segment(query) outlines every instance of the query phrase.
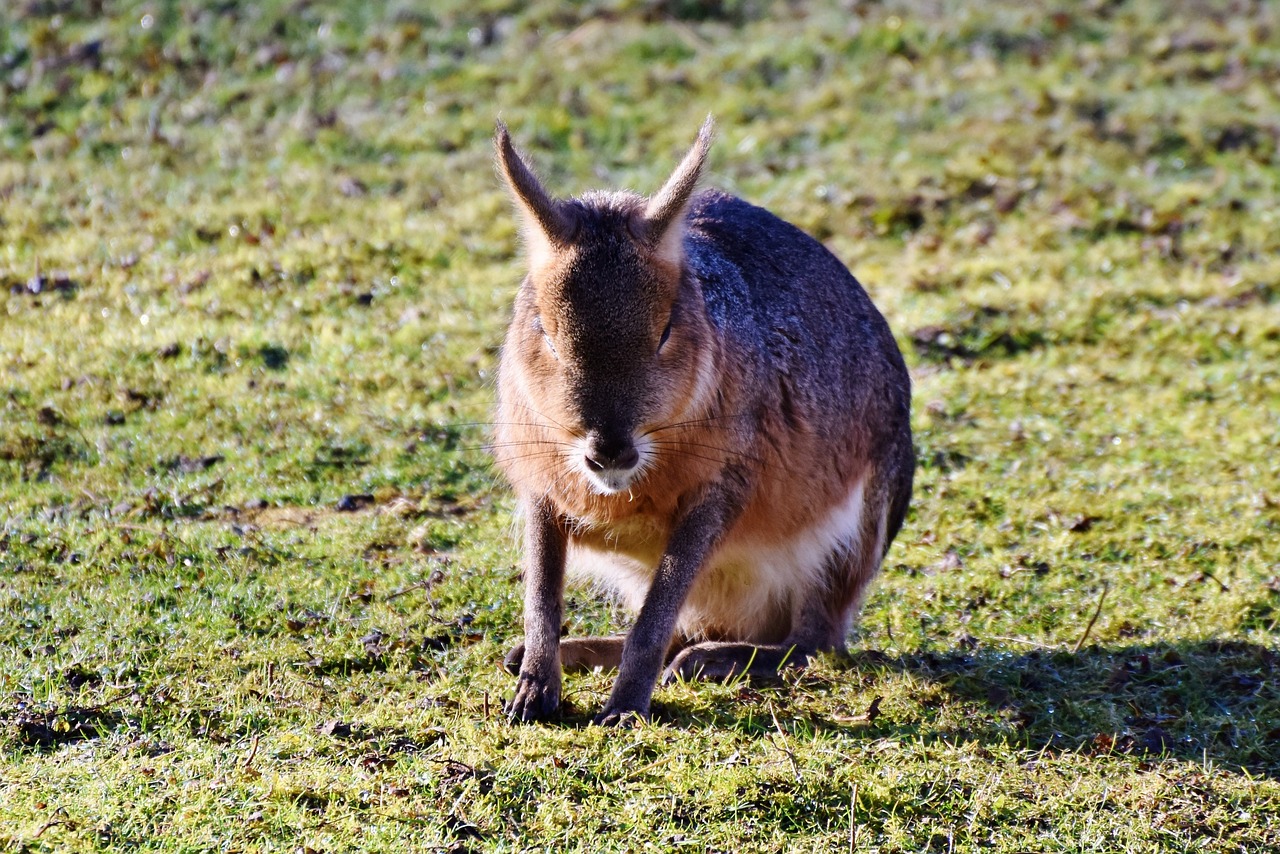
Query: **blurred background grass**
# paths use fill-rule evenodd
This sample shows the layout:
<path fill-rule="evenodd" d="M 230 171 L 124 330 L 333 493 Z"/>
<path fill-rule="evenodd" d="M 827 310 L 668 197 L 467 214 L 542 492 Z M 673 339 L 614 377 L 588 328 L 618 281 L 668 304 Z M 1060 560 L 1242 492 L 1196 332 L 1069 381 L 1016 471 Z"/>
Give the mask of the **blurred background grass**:
<path fill-rule="evenodd" d="M 35 850 L 64 848 L 565 849 L 815 850 L 847 844 L 850 792 L 864 843 L 882 850 L 1271 850 L 1279 844 L 1275 678 L 1280 504 L 1280 227 L 1280 38 L 1273 4 L 1238 2 L 558 3 L 132 2 L 29 0 L 0 9 L 0 742 L 10 770 L 0 784 L 0 839 Z M 659 692 L 659 726 L 624 738 L 559 727 L 507 728 L 496 711 L 510 684 L 494 665 L 520 628 L 510 503 L 482 453 L 496 351 L 520 271 L 515 225 L 490 162 L 492 122 L 501 115 L 556 190 L 657 187 L 709 112 L 719 128 L 706 183 L 736 192 L 811 231 L 851 266 L 890 320 L 913 368 L 919 473 L 915 505 L 853 642 L 867 652 L 780 690 L 693 686 Z M 608 603 L 574 592 L 570 631 L 608 631 L 627 625 Z M 608 677 L 570 680 L 571 725 L 602 703 Z"/>

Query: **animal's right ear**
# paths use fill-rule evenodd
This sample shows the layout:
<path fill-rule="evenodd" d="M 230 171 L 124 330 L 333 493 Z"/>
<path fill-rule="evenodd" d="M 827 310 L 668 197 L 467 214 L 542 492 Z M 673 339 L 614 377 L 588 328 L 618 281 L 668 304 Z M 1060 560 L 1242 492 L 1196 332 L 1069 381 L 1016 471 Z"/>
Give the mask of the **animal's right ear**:
<path fill-rule="evenodd" d="M 513 144 L 505 123 L 497 120 L 494 142 L 498 167 L 520 210 L 523 222 L 523 231 L 532 266 L 536 266 L 557 248 L 565 246 L 572 240 L 575 229 L 574 219 L 564 205 L 549 195 Z"/>

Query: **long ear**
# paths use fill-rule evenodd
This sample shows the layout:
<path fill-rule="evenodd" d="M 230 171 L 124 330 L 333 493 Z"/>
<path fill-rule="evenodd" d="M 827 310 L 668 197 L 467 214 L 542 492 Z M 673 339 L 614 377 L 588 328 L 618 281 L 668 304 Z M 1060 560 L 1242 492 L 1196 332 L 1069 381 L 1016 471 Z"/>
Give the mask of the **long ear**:
<path fill-rule="evenodd" d="M 697 183 L 711 144 L 714 122 L 709 115 L 703 124 L 693 145 L 661 190 L 650 199 L 644 211 L 642 231 L 645 240 L 660 256 L 679 264 L 683 237 L 683 214 Z"/>
<path fill-rule="evenodd" d="M 535 257 L 557 246 L 563 246 L 571 241 L 575 228 L 574 220 L 566 207 L 548 194 L 513 144 L 506 126 L 500 119 L 496 124 L 495 145 L 497 164 L 520 209 L 525 222 L 525 236 L 531 255 Z"/>

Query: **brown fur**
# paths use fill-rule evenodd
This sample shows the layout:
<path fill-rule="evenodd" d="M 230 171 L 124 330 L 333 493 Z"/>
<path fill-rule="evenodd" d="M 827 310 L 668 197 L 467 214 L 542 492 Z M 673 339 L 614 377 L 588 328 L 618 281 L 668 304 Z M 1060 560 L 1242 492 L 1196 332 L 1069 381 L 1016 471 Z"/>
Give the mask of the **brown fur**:
<path fill-rule="evenodd" d="M 668 661 L 667 678 L 773 672 L 821 650 L 842 649 L 849 623 L 905 513 L 914 466 L 908 422 L 909 382 L 893 338 L 855 279 L 815 242 L 764 212 L 721 194 L 692 195 L 711 140 L 709 121 L 671 179 L 651 201 L 629 193 L 593 193 L 565 202 L 551 200 L 499 125 L 496 143 L 499 163 L 521 213 L 531 268 L 518 294 L 501 362 L 494 455 L 515 489 L 526 518 L 526 640 L 507 660 L 520 679 L 509 712 L 522 721 L 554 715 L 559 703 L 560 669 L 620 665 L 619 679 L 601 720 L 609 723 L 647 714 L 654 681 Z M 628 638 L 559 640 L 566 563 L 613 589 L 639 614 Z"/>

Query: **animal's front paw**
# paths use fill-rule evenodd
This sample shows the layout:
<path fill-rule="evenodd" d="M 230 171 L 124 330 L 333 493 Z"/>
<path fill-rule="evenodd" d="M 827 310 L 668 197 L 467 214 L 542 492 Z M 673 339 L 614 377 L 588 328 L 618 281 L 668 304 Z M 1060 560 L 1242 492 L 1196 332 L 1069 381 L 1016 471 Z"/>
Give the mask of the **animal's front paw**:
<path fill-rule="evenodd" d="M 640 726 L 648 720 L 648 714 L 630 709 L 619 709 L 607 708 L 591 721 L 595 726 L 622 728 L 634 728 Z"/>
<path fill-rule="evenodd" d="M 518 678 L 514 695 L 504 709 L 511 722 L 528 722 L 552 719 L 558 715 L 560 704 L 560 687 L 559 680 L 539 678 L 529 674 L 521 674 Z"/>

